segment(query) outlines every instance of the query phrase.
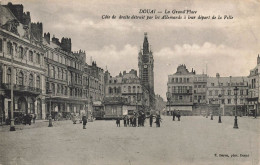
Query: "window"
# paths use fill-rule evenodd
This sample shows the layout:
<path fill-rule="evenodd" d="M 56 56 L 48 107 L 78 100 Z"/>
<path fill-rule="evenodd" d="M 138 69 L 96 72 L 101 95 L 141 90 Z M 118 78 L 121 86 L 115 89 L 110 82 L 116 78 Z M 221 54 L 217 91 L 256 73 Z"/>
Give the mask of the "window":
<path fill-rule="evenodd" d="M 196 93 L 196 90 L 194 90 L 194 93 Z"/>
<path fill-rule="evenodd" d="M 52 87 L 52 93 L 55 94 L 55 84 L 53 82 Z"/>
<path fill-rule="evenodd" d="M 209 91 L 209 96 L 212 96 L 212 91 Z"/>
<path fill-rule="evenodd" d="M 244 100 L 242 99 L 240 99 L 240 104 L 243 104 L 244 102 Z"/>
<path fill-rule="evenodd" d="M 64 89 L 62 84 L 61 86 L 61 92 L 59 93 L 63 94 L 64 92 L 63 93 Z"/>
<path fill-rule="evenodd" d="M 243 95 L 243 90 L 240 90 L 240 95 Z"/>
<path fill-rule="evenodd" d="M 29 61 L 33 62 L 33 52 L 31 51 L 29 51 Z"/>
<path fill-rule="evenodd" d="M 194 88 L 197 88 L 197 85 L 194 85 Z"/>
<path fill-rule="evenodd" d="M 11 70 L 10 67 L 7 71 L 7 84 L 11 84 Z"/>
<path fill-rule="evenodd" d="M 225 99 L 222 99 L 222 104 L 225 104 Z"/>
<path fill-rule="evenodd" d="M 222 90 L 221 91 L 221 95 L 224 95 L 224 92 L 226 91 Z"/>
<path fill-rule="evenodd" d="M 137 92 L 136 91 L 136 87 L 134 85 L 133 87 L 133 93 Z"/>
<path fill-rule="evenodd" d="M 38 52 L 37 57 L 37 63 L 40 64 L 41 62 L 41 56 Z"/>
<path fill-rule="evenodd" d="M 0 39 L 0 52 L 2 52 L 3 48 L 2 39 Z"/>
<path fill-rule="evenodd" d="M 194 96 L 194 100 L 197 100 L 197 96 Z"/>
<path fill-rule="evenodd" d="M 179 81 L 180 81 L 181 84 L 182 82 L 182 78 L 181 77 Z"/>
<path fill-rule="evenodd" d="M 29 76 L 29 87 L 33 87 L 33 75 L 31 73 Z"/>
<path fill-rule="evenodd" d="M 198 88 L 201 88 L 201 85 L 198 85 Z"/>
<path fill-rule="evenodd" d="M 189 83 L 189 78 L 187 78 L 187 83 Z"/>
<path fill-rule="evenodd" d="M 228 90 L 228 95 L 231 95 L 231 90 Z"/>
<path fill-rule="evenodd" d="M 181 96 L 179 96 L 179 100 L 182 100 L 183 97 Z"/>
<path fill-rule="evenodd" d="M 211 83 L 211 86 L 214 86 L 214 83 Z"/>
<path fill-rule="evenodd" d="M 18 55 L 19 58 L 23 58 L 23 54 L 24 52 L 22 47 L 19 47 L 19 55 L 18 53 L 19 57 Z"/>
<path fill-rule="evenodd" d="M 40 76 L 37 76 L 36 81 L 36 88 L 40 88 Z"/>
<path fill-rule="evenodd" d="M 20 72 L 18 76 L 18 85 L 23 85 L 24 83 L 23 84 L 24 80 L 24 76 L 22 72 Z"/>
<path fill-rule="evenodd" d="M 231 104 L 231 99 L 228 99 L 228 104 Z"/>
<path fill-rule="evenodd" d="M 13 48 L 12 43 L 8 42 L 7 45 L 7 53 L 11 55 L 13 54 Z"/>
<path fill-rule="evenodd" d="M 131 86 L 128 86 L 128 93 L 131 93 Z"/>

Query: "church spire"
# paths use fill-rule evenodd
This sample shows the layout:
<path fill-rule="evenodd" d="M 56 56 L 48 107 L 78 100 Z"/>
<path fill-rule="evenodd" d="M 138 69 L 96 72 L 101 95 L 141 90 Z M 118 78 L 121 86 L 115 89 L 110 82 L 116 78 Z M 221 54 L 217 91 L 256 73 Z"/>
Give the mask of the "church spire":
<path fill-rule="evenodd" d="M 147 32 L 145 32 L 144 35 L 143 50 L 143 54 L 145 54 L 149 53 L 149 44 L 147 36 Z"/>

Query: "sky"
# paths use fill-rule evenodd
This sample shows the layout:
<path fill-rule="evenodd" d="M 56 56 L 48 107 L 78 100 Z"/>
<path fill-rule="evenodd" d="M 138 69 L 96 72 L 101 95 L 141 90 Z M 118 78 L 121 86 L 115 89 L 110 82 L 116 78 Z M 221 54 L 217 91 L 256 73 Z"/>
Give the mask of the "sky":
<path fill-rule="evenodd" d="M 0 4 L 6 4 L 10 1 L 14 4 L 23 4 L 25 11 L 30 11 L 32 22 L 43 22 L 44 32 L 50 32 L 51 35 L 59 38 L 68 37 L 72 39 L 72 51 L 85 50 L 87 55 L 87 64 L 92 60 L 96 61 L 97 65 L 109 71 L 113 77 L 118 75 L 120 71 L 130 71 L 132 68 L 138 70 L 138 53 L 143 43 L 144 33 L 148 32 L 148 38 L 154 57 L 154 63 L 155 93 L 161 95 L 165 100 L 166 96 L 168 75 L 175 73 L 178 65 L 185 64 L 189 70 L 195 69 L 197 74 L 206 73 L 210 76 L 215 76 L 217 72 L 222 76 L 248 76 L 250 70 L 256 66 L 256 59 L 260 51 L 260 0 L 231 0 L 227 1 L 223 0 L 216 1 L 200 0 L 134 0 L 130 1 L 124 0 L 51 0 L 2 0 Z M 118 19 L 119 16 L 133 15 L 140 16 L 144 15 L 149 16 L 159 15 L 161 17 L 165 14 L 165 10 L 170 11 L 179 11 L 188 10 L 197 11 L 196 14 L 182 14 L 188 16 L 216 16 L 216 17 L 225 15 L 232 19 L 208 19 L 204 20 L 194 19 L 173 19 L 167 20 L 163 19 L 152 19 L 148 20 L 132 19 Z M 156 10 L 155 14 L 139 13 L 140 9 L 145 9 Z M 116 16 L 116 19 L 102 19 L 102 15 Z M 170 13 L 169 16 L 178 16 L 179 14 Z"/>

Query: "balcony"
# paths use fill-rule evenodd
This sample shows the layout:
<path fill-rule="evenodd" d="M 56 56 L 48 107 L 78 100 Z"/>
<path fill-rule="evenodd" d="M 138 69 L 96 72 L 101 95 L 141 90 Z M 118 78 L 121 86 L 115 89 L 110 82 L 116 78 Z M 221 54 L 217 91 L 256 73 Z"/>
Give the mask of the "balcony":
<path fill-rule="evenodd" d="M 38 88 L 27 86 L 14 84 L 13 86 L 13 90 L 16 92 L 23 92 L 33 94 L 38 95 L 42 94 L 42 90 L 39 88 Z M 2 87 L 6 90 L 11 90 L 11 84 L 2 84 Z"/>

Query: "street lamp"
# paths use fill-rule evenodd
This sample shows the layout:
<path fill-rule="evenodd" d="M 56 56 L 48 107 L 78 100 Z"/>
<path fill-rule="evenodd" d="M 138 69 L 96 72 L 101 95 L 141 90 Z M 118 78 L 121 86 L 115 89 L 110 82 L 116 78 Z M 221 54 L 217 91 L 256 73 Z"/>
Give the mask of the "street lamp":
<path fill-rule="evenodd" d="M 218 123 L 222 123 L 221 118 L 221 99 L 222 95 L 220 94 L 218 95 L 219 99 L 219 118 Z"/>
<path fill-rule="evenodd" d="M 48 90 L 48 93 L 50 97 L 48 98 L 50 99 L 49 112 L 50 113 L 49 116 L 49 123 L 48 127 L 53 127 L 52 121 L 51 108 L 51 97 L 52 91 L 50 90 Z"/>
<path fill-rule="evenodd" d="M 14 103 L 14 99 L 13 96 L 14 98 L 13 94 L 14 96 L 13 91 L 13 87 L 14 77 L 14 73 L 13 58 L 13 51 L 11 54 L 11 108 L 10 106 L 11 110 L 11 118 L 10 127 L 10 131 L 15 131 L 14 118 L 14 106 L 13 108 Z"/>
<path fill-rule="evenodd" d="M 211 110 L 211 120 L 213 120 L 213 110 Z M 215 102 L 215 99 L 214 100 Z"/>
<path fill-rule="evenodd" d="M 238 88 L 237 85 L 234 89 L 235 99 L 235 113 L 234 126 L 233 128 L 236 129 L 238 129 L 237 116 L 237 94 Z"/>

